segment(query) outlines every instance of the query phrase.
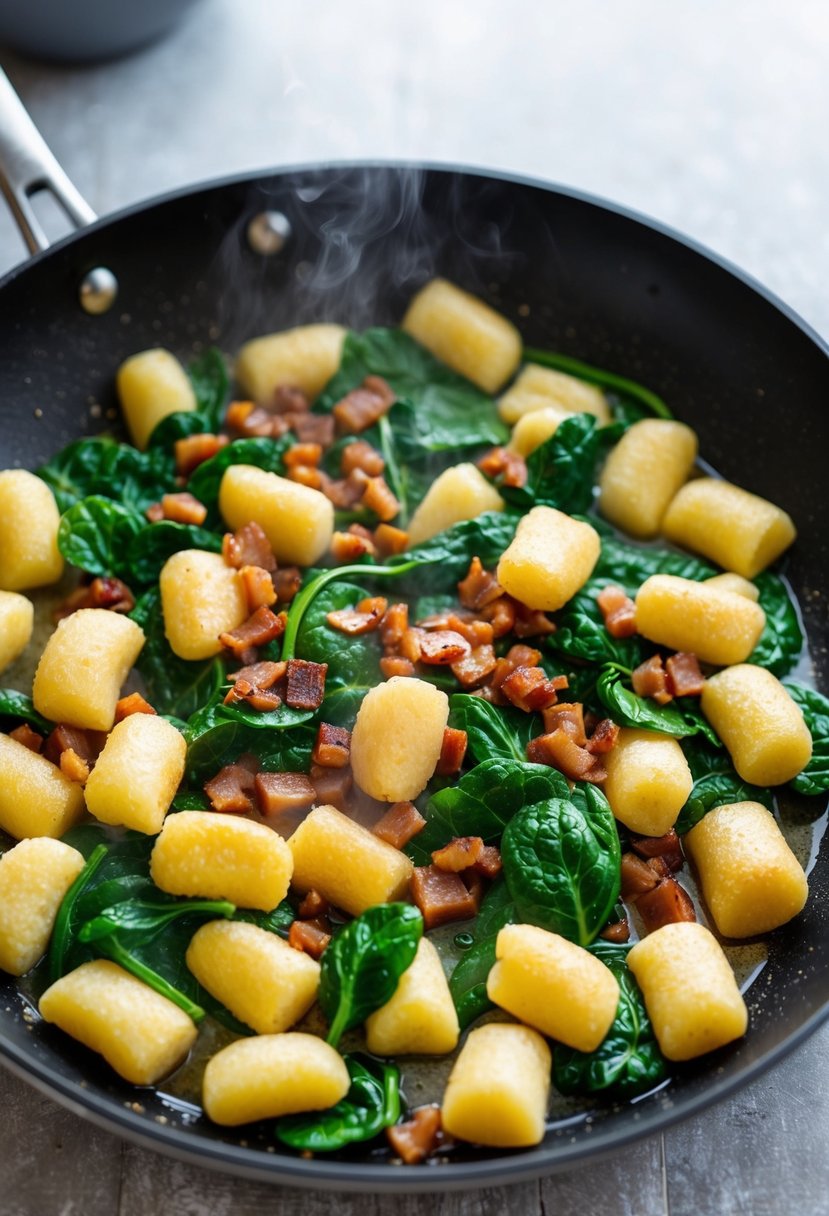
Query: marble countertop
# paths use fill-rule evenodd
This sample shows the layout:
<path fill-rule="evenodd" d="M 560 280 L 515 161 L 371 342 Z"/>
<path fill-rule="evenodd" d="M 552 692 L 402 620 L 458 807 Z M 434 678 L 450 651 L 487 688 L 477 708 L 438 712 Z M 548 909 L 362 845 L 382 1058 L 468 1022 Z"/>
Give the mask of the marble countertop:
<path fill-rule="evenodd" d="M 195 180 L 251 169 L 329 159 L 387 157 L 464 163 L 529 174 L 604 195 L 677 227 L 757 276 L 823 334 L 829 336 L 829 229 L 825 217 L 829 179 L 829 71 L 829 10 L 818 0 L 663 5 L 656 0 L 507 6 L 497 0 L 422 0 L 414 7 L 322 0 L 312 7 L 285 0 L 202 0 L 169 38 L 126 60 L 85 68 L 50 67 L 0 52 L 0 60 L 68 174 L 99 214 Z M 163 1209 L 192 1216 L 246 1216 L 262 1212 L 465 1216 L 502 1213 L 623 1216 L 816 1215 L 827 1210 L 829 1107 L 829 1025 L 774 1070 L 724 1103 L 605 1162 L 506 1189 L 400 1198 L 314 1194 L 250 1183 L 157 1156 L 96 1129 L 5 1072 L 0 1072 L 0 1216 L 143 1216 Z M 22 259 L 24 249 L 6 212 L 0 213 L 0 273 Z M 53 214 L 43 219 L 55 236 L 61 231 Z"/>

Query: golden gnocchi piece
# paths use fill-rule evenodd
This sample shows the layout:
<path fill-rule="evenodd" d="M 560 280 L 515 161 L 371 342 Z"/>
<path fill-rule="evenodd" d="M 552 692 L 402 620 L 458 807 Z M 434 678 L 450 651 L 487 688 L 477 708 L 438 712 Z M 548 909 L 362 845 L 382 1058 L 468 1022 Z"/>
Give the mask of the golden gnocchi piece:
<path fill-rule="evenodd" d="M 91 608 L 76 611 L 61 621 L 47 642 L 33 681 L 33 701 L 38 712 L 53 721 L 87 729 L 107 731 L 112 728 L 121 688 L 141 650 L 145 639 L 143 630 L 128 617 L 103 609 Z"/>
<path fill-rule="evenodd" d="M 293 860 L 292 886 L 301 894 L 314 889 L 335 905 L 355 916 L 376 904 L 394 901 L 404 896 L 414 867 L 407 856 L 332 806 L 322 806 L 314 808 L 287 841 Z"/>
<path fill-rule="evenodd" d="M 663 531 L 667 538 L 708 558 L 726 569 L 751 579 L 773 562 L 790 546 L 796 537 L 794 524 L 786 512 L 770 502 L 726 481 L 712 478 L 701 478 L 690 482 L 680 489 L 668 508 L 663 521 Z"/>
<path fill-rule="evenodd" d="M 245 922 L 218 920 L 203 925 L 193 936 L 186 954 L 187 966 L 202 986 L 235 1016 L 259 1034 L 272 1034 L 286 1031 L 302 1018 L 315 1001 L 319 987 L 320 965 L 308 955 L 290 946 L 273 932 Z"/>
<path fill-rule="evenodd" d="M 692 652 L 703 662 L 721 666 L 743 662 L 753 651 L 764 629 L 766 618 L 763 609 L 747 596 L 719 586 L 671 575 L 658 574 L 648 577 L 635 596 L 637 632 L 650 640 L 675 650 Z"/>
<path fill-rule="evenodd" d="M 508 449 L 526 458 L 556 433 L 562 422 L 573 415 L 571 411 L 556 405 L 546 405 L 520 416 L 513 427 Z"/>
<path fill-rule="evenodd" d="M 160 831 L 166 814 L 184 774 L 186 746 L 183 736 L 169 721 L 157 716 L 136 712 L 117 724 L 109 735 L 86 784 L 85 795 L 88 810 L 101 822 L 118 825 L 153 835 Z"/>
<path fill-rule="evenodd" d="M 120 365 L 117 375 L 116 386 L 125 422 L 133 444 L 141 450 L 146 448 L 153 430 L 163 419 L 173 413 L 194 411 L 198 405 L 191 381 L 177 358 L 170 352 L 161 348 L 155 348 L 132 355 Z"/>
<path fill-rule="evenodd" d="M 600 389 L 564 372 L 530 363 L 525 366 L 510 387 L 499 400 L 499 410 L 502 420 L 511 425 L 524 416 L 549 407 L 554 407 L 572 413 L 589 413 L 594 415 L 602 426 L 613 421 L 606 397 Z"/>
<path fill-rule="evenodd" d="M 605 793 L 615 817 L 634 833 L 650 836 L 662 836 L 672 828 L 693 787 L 693 777 L 680 745 L 674 738 L 652 731 L 628 728 L 621 728 L 615 747 L 604 757 L 608 775 L 605 785 Z"/>
<path fill-rule="evenodd" d="M 600 554 L 600 536 L 589 524 L 574 519 L 552 507 L 537 506 L 521 519 L 514 537 L 500 559 L 497 569 L 498 581 L 506 592 L 530 608 L 550 612 L 560 609 L 587 582 Z"/>
<path fill-rule="evenodd" d="M 650 418 L 634 423 L 611 450 L 600 476 L 599 510 L 616 527 L 635 537 L 645 539 L 658 535 L 665 512 L 678 490 L 688 480 L 698 453 L 697 436 L 690 427 L 678 421 Z"/>
<path fill-rule="evenodd" d="M 808 895 L 808 883 L 802 868 L 785 839 L 773 815 L 758 802 L 746 801 L 717 807 L 709 812 L 682 840 L 698 872 L 704 897 L 719 932 L 727 937 L 742 938 L 768 932 L 786 923 L 803 909 Z"/>
<path fill-rule="evenodd" d="M 350 1087 L 350 1079 L 346 1065 L 339 1053 L 315 1035 L 293 1032 L 237 1040 L 213 1056 L 205 1069 L 203 1083 L 203 1103 L 206 1114 L 213 1122 L 225 1126 L 235 1126 L 294 1113 L 326 1109 L 345 1097 Z"/>
<path fill-rule="evenodd" d="M 801 711 L 780 681 L 767 670 L 752 664 L 739 664 L 718 673 L 706 681 L 701 698 L 702 711 L 723 742 L 739 775 L 746 781 L 761 786 L 771 786 L 781 784 L 793 778 L 808 764 L 812 754 L 812 738 Z"/>
<path fill-rule="evenodd" d="M 198 1030 L 190 1018 L 175 1004 L 114 963 L 107 960 L 97 960 L 83 964 L 52 984 L 40 998 L 39 1011 L 42 1017 L 102 1056 L 119 1075 L 136 1085 L 154 1085 L 182 1062 L 196 1040 Z"/>
<path fill-rule="evenodd" d="M 412 516 L 408 531 L 410 545 L 417 545 L 457 523 L 475 518 L 487 511 L 502 511 L 505 504 L 499 493 L 472 463 L 463 463 L 445 470 L 434 480 Z"/>
<path fill-rule="evenodd" d="M 241 907 L 271 911 L 287 894 L 293 867 L 292 854 L 285 841 L 273 830 L 253 821 L 213 812 L 185 811 L 168 816 L 154 845 L 150 862 L 151 877 L 160 889 L 174 895 L 227 900 Z"/>
<path fill-rule="evenodd" d="M 593 1052 L 604 1039 L 615 1018 L 619 1000 L 619 984 L 610 969 L 588 951 L 556 934 L 532 925 L 507 925 L 499 931 L 496 943 L 496 961 L 487 978 L 487 995 L 491 1001 L 544 1034 L 583 1052 Z"/>
<path fill-rule="evenodd" d="M 250 522 L 257 522 L 264 531 L 279 563 L 311 566 L 328 551 L 334 528 L 334 505 L 319 491 L 253 466 L 240 464 L 230 466 L 223 475 L 219 495 L 219 509 L 228 526 L 235 530 Z"/>
<path fill-rule="evenodd" d="M 251 340 L 240 349 L 236 364 L 236 377 L 244 393 L 260 404 L 270 404 L 277 386 L 299 387 L 311 401 L 317 396 L 339 367 L 346 329 L 338 324 L 322 323 L 303 326 Z"/>
<path fill-rule="evenodd" d="M 540 1143 L 544 1136 L 552 1058 L 548 1045 L 538 1032 L 526 1026 L 502 1023 L 490 1023 L 470 1031 L 450 1075 L 442 1103 L 442 1127 L 453 1137 L 496 1148 L 528 1147 Z"/>
<path fill-rule="evenodd" d="M 82 787 L 65 776 L 58 766 L 5 734 L 0 734 L 0 829 L 19 840 L 29 837 L 60 837 L 81 818 L 84 810 L 84 796 Z"/>
<path fill-rule="evenodd" d="M 522 348 L 521 336 L 513 324 L 479 299 L 444 279 L 436 278 L 427 283 L 413 298 L 400 326 L 440 360 L 488 393 L 495 393 L 512 376 L 520 363 Z"/>
<path fill-rule="evenodd" d="M 391 803 L 413 799 L 424 790 L 438 763 L 449 714 L 449 704 L 447 694 L 426 681 L 413 677 L 396 676 L 369 690 L 361 704 L 352 733 L 351 760 L 355 782 L 371 797 Z"/>
<path fill-rule="evenodd" d="M 668 924 L 656 930 L 634 945 L 627 957 L 627 962 L 641 989 L 649 1017 L 662 1052 L 669 1060 L 684 1061 L 705 1054 L 741 1037 L 747 1029 L 748 1012 L 727 959 L 712 933 L 700 923 L 683 922 Z"/>
<path fill-rule="evenodd" d="M 43 837 L 34 839 L 24 839 L 0 857 L 0 969 L 17 976 L 23 975 L 33 968 L 46 952 L 61 902 L 85 864 L 83 855 L 77 850 L 58 840 Z"/>
<path fill-rule="evenodd" d="M 249 611 L 239 571 L 228 566 L 221 555 L 191 548 L 174 553 L 165 563 L 160 574 L 160 591 L 165 634 L 173 651 L 178 657 L 189 660 L 205 659 L 220 653 L 223 648 L 219 638 L 221 633 L 233 631 L 247 619 Z"/>
<path fill-rule="evenodd" d="M 15 592 L 0 590 L 0 673 L 23 653 L 31 638 L 33 630 L 34 611 L 32 603 L 26 597 Z"/>
<path fill-rule="evenodd" d="M 36 475 L 23 469 L 0 470 L 0 588 L 9 591 L 21 591 L 52 584 L 60 579 L 64 568 L 64 561 L 57 544 L 60 513 L 50 487 Z"/>
<path fill-rule="evenodd" d="M 742 595 L 756 603 L 759 599 L 759 588 L 752 582 L 735 573 L 727 571 L 704 580 L 705 584 L 723 590 Z"/>
<path fill-rule="evenodd" d="M 437 950 L 430 940 L 421 937 L 414 960 L 403 974 L 391 999 L 367 1018 L 365 1025 L 368 1051 L 383 1056 L 418 1054 L 433 1055 L 447 1054 L 456 1048 L 460 1032 L 457 1014 Z"/>

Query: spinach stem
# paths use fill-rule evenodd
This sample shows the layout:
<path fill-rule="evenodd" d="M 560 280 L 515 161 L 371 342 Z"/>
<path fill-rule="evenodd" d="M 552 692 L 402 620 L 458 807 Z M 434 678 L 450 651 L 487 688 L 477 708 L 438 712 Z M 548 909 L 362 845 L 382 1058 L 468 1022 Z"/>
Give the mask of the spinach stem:
<path fill-rule="evenodd" d="M 525 348 L 523 353 L 526 360 L 535 363 L 554 368 L 600 386 L 617 390 L 638 400 L 658 417 L 670 419 L 674 416 L 664 400 L 652 391 L 634 381 L 605 370 L 582 362 L 570 356 L 541 350 L 534 348 Z"/>
<path fill-rule="evenodd" d="M 182 1009 L 196 1024 L 205 1018 L 205 1010 L 172 985 L 161 976 L 136 958 L 118 942 L 117 938 L 111 936 L 100 947 L 111 959 Z"/>
<path fill-rule="evenodd" d="M 385 462 L 387 480 L 401 507 L 399 520 L 400 526 L 405 527 L 408 519 L 408 498 L 404 479 L 396 455 L 391 425 L 388 415 L 383 415 L 380 419 L 378 425 L 381 451 Z"/>
<path fill-rule="evenodd" d="M 49 965 L 50 979 L 53 983 L 63 975 L 63 970 L 70 933 L 70 924 L 74 908 L 81 893 L 102 862 L 108 851 L 108 846 L 102 843 L 94 849 L 82 870 L 70 887 L 61 903 L 54 927 L 49 955 Z"/>
<path fill-rule="evenodd" d="M 326 1042 L 333 1047 L 337 1047 L 341 1038 L 347 1027 L 349 1007 L 348 1001 L 340 1000 L 335 1017 L 330 1027 Z"/>

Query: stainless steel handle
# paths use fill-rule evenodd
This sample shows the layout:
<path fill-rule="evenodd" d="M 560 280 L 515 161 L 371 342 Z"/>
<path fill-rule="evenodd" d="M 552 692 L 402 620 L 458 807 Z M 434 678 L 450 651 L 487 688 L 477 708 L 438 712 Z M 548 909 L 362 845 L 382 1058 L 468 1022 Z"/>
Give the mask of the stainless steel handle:
<path fill-rule="evenodd" d="M 31 205 L 31 196 L 44 190 L 50 192 L 76 228 L 95 222 L 95 213 L 70 180 L 43 139 L 4 72 L 0 68 L 0 185 L 29 250 L 33 253 L 45 250 L 50 243 Z"/>

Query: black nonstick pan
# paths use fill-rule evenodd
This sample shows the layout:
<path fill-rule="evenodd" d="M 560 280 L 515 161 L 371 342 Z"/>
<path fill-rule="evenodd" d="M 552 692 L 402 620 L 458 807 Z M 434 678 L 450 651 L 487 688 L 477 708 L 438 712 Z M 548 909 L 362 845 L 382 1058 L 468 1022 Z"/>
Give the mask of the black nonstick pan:
<path fill-rule="evenodd" d="M 677 416 L 695 426 L 705 458 L 726 477 L 781 504 L 798 522 L 799 538 L 785 569 L 802 603 L 818 686 L 829 691 L 829 499 L 825 461 L 829 452 L 829 348 L 794 315 L 749 278 L 675 233 L 605 202 L 549 185 L 463 169 L 381 164 L 298 167 L 193 187 L 98 221 L 66 182 L 2 78 L 0 84 L 1 153 L 9 195 L 34 247 L 41 240 L 28 215 L 31 190 L 48 185 L 82 229 L 8 274 L 0 285 L 0 467 L 34 467 L 71 439 L 114 425 L 113 371 L 125 356 L 151 346 L 165 345 L 185 359 L 210 343 L 231 354 L 247 337 L 312 320 L 336 320 L 355 327 L 397 322 L 415 288 L 438 273 L 484 298 L 518 324 L 528 345 L 557 350 L 640 381 L 666 398 Z M 606 1153 L 703 1108 L 746 1083 L 808 1036 L 829 1009 L 829 920 L 829 858 L 822 849 L 811 872 L 811 896 L 804 915 L 772 936 L 763 978 L 749 990 L 750 1033 L 716 1058 L 680 1068 L 670 1086 L 629 1106 L 574 1109 L 572 1120 L 552 1126 L 538 1149 L 513 1153 L 469 1149 L 431 1167 L 404 1170 L 367 1151 L 338 1160 L 307 1160 L 284 1153 L 264 1136 L 212 1127 L 195 1109 L 128 1086 L 57 1032 L 38 1023 L 15 981 L 0 977 L 0 1060 L 79 1114 L 152 1147 L 233 1172 L 292 1184 L 373 1190 L 442 1189 L 516 1181 Z"/>

